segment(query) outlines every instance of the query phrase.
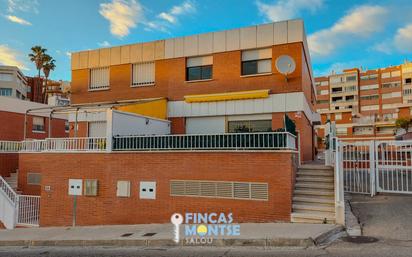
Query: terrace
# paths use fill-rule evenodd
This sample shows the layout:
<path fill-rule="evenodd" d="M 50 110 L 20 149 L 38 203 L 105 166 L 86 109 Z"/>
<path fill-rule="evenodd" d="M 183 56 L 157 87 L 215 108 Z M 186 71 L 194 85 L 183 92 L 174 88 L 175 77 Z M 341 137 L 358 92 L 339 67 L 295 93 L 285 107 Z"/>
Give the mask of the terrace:
<path fill-rule="evenodd" d="M 295 150 L 298 148 L 296 136 L 288 132 L 261 132 L 256 133 L 236 133 L 214 134 L 189 134 L 167 135 L 151 135 L 129 136 L 97 137 L 67 138 L 47 138 L 43 140 L 5 141 L 0 141 L 0 152 L 14 153 L 19 152 L 23 153 L 38 152 L 110 152 L 133 151 L 212 151 L 225 150 L 229 151 L 262 150 Z"/>

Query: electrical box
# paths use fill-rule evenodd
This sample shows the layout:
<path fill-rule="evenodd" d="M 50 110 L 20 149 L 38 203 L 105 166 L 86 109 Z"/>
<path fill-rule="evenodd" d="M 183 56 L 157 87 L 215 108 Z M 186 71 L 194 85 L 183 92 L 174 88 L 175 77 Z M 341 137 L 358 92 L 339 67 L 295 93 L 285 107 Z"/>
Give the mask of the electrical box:
<path fill-rule="evenodd" d="M 140 199 L 156 199 L 156 182 L 142 181 L 140 183 Z"/>
<path fill-rule="evenodd" d="M 82 179 L 69 179 L 69 189 L 68 194 L 71 195 L 78 195 L 78 196 L 82 195 Z"/>
<path fill-rule="evenodd" d="M 130 181 L 117 181 L 117 197 L 130 197 Z"/>

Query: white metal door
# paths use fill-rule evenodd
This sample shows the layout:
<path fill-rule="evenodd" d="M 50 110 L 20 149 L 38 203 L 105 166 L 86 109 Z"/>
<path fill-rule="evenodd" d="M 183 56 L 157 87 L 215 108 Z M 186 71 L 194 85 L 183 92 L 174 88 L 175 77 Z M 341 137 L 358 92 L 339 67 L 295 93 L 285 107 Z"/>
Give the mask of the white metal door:
<path fill-rule="evenodd" d="M 343 172 L 344 188 L 345 192 L 368 194 L 374 195 L 375 191 L 374 174 L 374 141 L 361 141 L 359 142 L 340 142 L 339 147 L 339 152 L 341 156 L 340 160 L 342 161 L 341 167 Z"/>
<path fill-rule="evenodd" d="M 376 174 L 377 192 L 396 193 L 403 193 L 412 194 L 412 141 L 376 141 Z"/>

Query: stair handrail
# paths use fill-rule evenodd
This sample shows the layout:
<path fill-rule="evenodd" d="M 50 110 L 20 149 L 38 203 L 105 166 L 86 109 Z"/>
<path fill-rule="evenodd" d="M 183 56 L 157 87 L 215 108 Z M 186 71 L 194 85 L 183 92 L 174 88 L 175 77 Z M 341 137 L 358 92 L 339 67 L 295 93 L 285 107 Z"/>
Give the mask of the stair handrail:
<path fill-rule="evenodd" d="M 14 205 L 16 205 L 18 200 L 18 195 L 2 176 L 0 176 L 0 188 L 1 190 L 8 198 L 13 204 Z"/>

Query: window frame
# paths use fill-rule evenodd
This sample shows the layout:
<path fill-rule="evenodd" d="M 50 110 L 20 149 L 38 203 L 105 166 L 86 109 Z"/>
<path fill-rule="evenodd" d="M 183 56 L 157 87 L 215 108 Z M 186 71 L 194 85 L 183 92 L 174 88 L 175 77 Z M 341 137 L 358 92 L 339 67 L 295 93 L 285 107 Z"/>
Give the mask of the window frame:
<path fill-rule="evenodd" d="M 45 133 L 46 131 L 45 132 L 46 122 L 45 117 L 37 116 L 33 116 L 32 119 L 32 132 L 35 133 Z M 41 118 L 43 120 L 43 124 L 42 126 L 40 125 L 35 125 L 34 122 L 34 118 Z"/>
<path fill-rule="evenodd" d="M 129 87 L 133 88 L 146 87 L 155 86 L 156 82 L 155 83 L 156 77 L 155 75 L 156 69 L 155 61 L 148 61 L 146 62 L 140 62 L 132 63 L 131 68 L 131 86 Z M 137 65 L 143 65 L 145 64 L 152 64 L 153 66 L 153 81 L 147 82 L 138 83 L 134 83 L 134 66 Z"/>
<path fill-rule="evenodd" d="M 98 91 L 110 90 L 110 66 L 106 66 L 108 67 L 102 67 L 90 68 L 89 71 L 89 77 L 88 90 L 89 92 Z M 108 85 L 103 86 L 95 87 L 92 88 L 92 74 L 93 70 L 99 70 L 97 69 L 104 70 L 102 69 L 107 69 L 108 73 Z"/>
<path fill-rule="evenodd" d="M 204 81 L 208 81 L 213 79 L 213 64 L 209 65 L 194 66 L 188 67 L 186 66 L 185 72 L 186 71 L 185 81 L 188 82 L 195 82 Z M 189 79 L 189 69 L 193 69 L 195 68 L 199 68 L 200 70 L 200 78 L 196 79 Z M 205 68 L 210 68 L 210 77 L 208 78 L 203 78 L 203 75 L 202 77 Z"/>

